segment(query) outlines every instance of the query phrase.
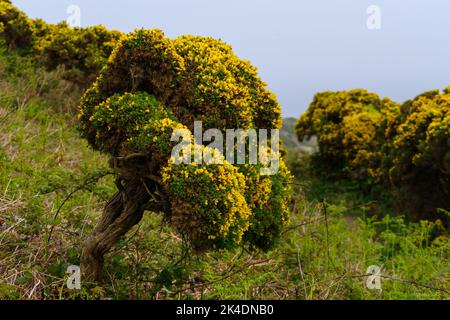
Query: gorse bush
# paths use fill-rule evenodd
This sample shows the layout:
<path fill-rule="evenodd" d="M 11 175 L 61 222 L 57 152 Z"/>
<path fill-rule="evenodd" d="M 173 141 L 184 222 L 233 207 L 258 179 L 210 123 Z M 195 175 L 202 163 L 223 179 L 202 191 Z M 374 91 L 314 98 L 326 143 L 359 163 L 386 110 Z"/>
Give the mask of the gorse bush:
<path fill-rule="evenodd" d="M 403 104 L 400 113 L 395 120 L 396 124 L 392 138 L 389 142 L 389 159 L 385 169 L 390 181 L 395 187 L 404 206 L 416 208 L 418 218 L 435 213 L 436 208 L 450 209 L 450 87 L 441 92 L 437 90 L 425 93 Z"/>
<path fill-rule="evenodd" d="M 55 69 L 59 66 L 64 66 L 66 72 L 65 77 L 69 80 L 86 85 L 93 82 L 110 55 L 121 35 L 119 31 L 110 31 L 102 26 L 94 26 L 86 28 L 71 28 L 64 22 L 54 25 L 47 25 L 41 21 L 35 22 L 36 36 L 34 51 L 37 60 L 49 70 Z"/>
<path fill-rule="evenodd" d="M 381 169 L 382 154 L 380 148 L 380 134 L 382 139 L 383 135 L 382 124 L 385 118 L 385 110 L 392 110 L 397 108 L 396 104 L 388 99 L 382 99 L 377 95 L 361 89 L 357 89 L 346 92 L 326 92 L 317 94 L 307 112 L 301 117 L 295 129 L 300 140 L 308 137 L 317 136 L 320 150 L 319 156 L 325 167 L 333 168 L 336 176 L 342 175 L 366 181 L 379 181 L 382 174 Z"/>
<path fill-rule="evenodd" d="M 441 93 L 434 91 L 425 93 L 412 100 L 399 105 L 386 98 L 382 100 L 376 95 L 359 89 L 346 92 L 326 92 L 317 94 L 307 112 L 301 116 L 296 129 L 300 139 L 314 135 L 318 137 L 320 151 L 318 155 L 319 164 L 337 171 L 337 176 L 355 178 L 365 183 L 391 186 L 401 210 L 407 211 L 412 218 L 436 218 L 437 208 L 449 210 L 450 206 L 450 126 L 449 105 L 450 97 L 448 89 Z"/>
<path fill-rule="evenodd" d="M 277 128 L 280 121 L 278 104 L 249 63 L 238 59 L 227 45 L 214 39 L 188 36 L 171 40 L 158 31 L 143 31 L 128 36 L 102 73 L 102 77 L 83 96 L 79 117 L 83 136 L 97 152 L 81 139 L 73 124 L 72 105 L 78 104 L 81 88 L 67 79 L 86 66 L 95 70 L 102 64 L 71 60 L 84 55 L 71 48 L 74 44 L 84 51 L 85 40 L 75 39 L 61 40 L 72 31 L 34 19 L 32 47 L 2 33 L 0 41 L 0 299 L 152 299 L 448 299 L 450 244 L 448 232 L 440 221 L 411 223 L 401 218 L 366 216 L 390 211 L 381 200 L 373 204 L 355 181 L 328 181 L 313 174 L 307 157 L 298 157 L 295 169 L 297 181 L 292 183 L 290 174 L 282 160 L 278 174 L 271 176 L 260 175 L 262 164 L 233 165 L 229 163 L 202 165 L 178 165 L 171 161 L 171 151 L 175 143 L 170 139 L 174 128 L 190 133 L 193 120 L 201 119 L 210 127 Z M 400 196 L 427 198 L 426 190 L 405 188 L 429 181 L 436 184 L 428 186 L 440 201 L 448 199 L 448 136 L 447 90 L 423 94 L 402 106 L 389 103 L 380 108 L 374 104 L 345 115 L 345 127 L 355 126 L 343 145 L 336 142 L 343 154 L 338 168 L 347 167 L 344 175 L 376 181 L 367 168 L 373 168 L 382 183 L 392 183 Z M 104 255 L 115 241 L 141 220 L 140 225 L 116 247 L 107 262 L 108 273 L 101 285 L 91 285 L 84 276 L 81 290 L 69 290 L 66 286 L 68 266 L 81 264 L 84 272 L 99 273 Z M 369 265 L 383 266 L 382 290 L 367 290 L 365 273 Z M 383 156 L 368 166 L 351 154 L 360 145 Z M 209 253 L 193 258 L 186 249 L 186 244 Z M 82 250 L 80 245 L 104 209 L 103 215 Z M 202 154 L 212 153 L 215 159 L 223 160 L 223 155 L 207 146 L 202 146 Z M 376 101 L 361 93 L 357 99 L 363 105 Z M 252 248 L 271 249 L 281 238 L 280 245 L 267 252 L 246 250 Z M 33 55 L 36 43 L 42 44 L 42 55 Z M 376 137 L 367 145 L 360 137 Z M 145 210 L 164 213 L 141 216 Z M 59 35 L 54 38 L 48 30 L 57 28 Z M 52 55 L 58 62 L 46 61 L 46 55 Z M 94 41 L 88 47 L 101 48 L 101 44 Z M 377 134 L 361 134 L 366 127 Z M 288 201 L 292 185 L 295 198 Z M 290 219 L 293 226 L 283 229 Z M 61 53 L 52 50 L 61 47 Z"/>
<path fill-rule="evenodd" d="M 64 78 L 84 87 L 88 86 L 93 82 L 104 65 L 122 34 L 118 31 L 111 31 L 100 25 L 84 28 L 70 28 L 65 21 L 58 24 L 49 24 L 40 19 L 33 20 L 28 18 L 25 14 L 13 6 L 9 0 L 0 0 L 0 36 L 5 41 L 9 48 L 23 51 L 35 58 L 38 63 L 50 70 L 55 70 L 61 67 L 65 68 Z"/>
<path fill-rule="evenodd" d="M 266 89 L 266 84 L 259 79 L 256 69 L 249 62 L 238 59 L 233 53 L 230 46 L 220 41 L 210 38 L 185 36 L 172 40 L 165 38 L 162 32 L 157 30 L 142 30 L 129 36 L 121 42 L 114 52 L 106 69 L 101 75 L 97 82 L 99 100 L 116 93 L 141 91 L 150 92 L 162 103 L 170 106 L 181 122 L 193 125 L 194 120 L 203 121 L 205 127 L 222 129 L 233 128 L 278 128 L 281 123 L 281 111 L 274 95 Z"/>
<path fill-rule="evenodd" d="M 13 6 L 9 0 L 0 0 L 0 37 L 3 38 L 11 49 L 31 49 L 33 45 L 34 39 L 33 25 L 32 20 L 28 18 L 25 14 Z"/>
<path fill-rule="evenodd" d="M 109 228 L 122 219 L 127 220 L 116 235 L 121 235 L 140 220 L 144 210 L 164 212 L 167 219 L 196 250 L 232 248 L 245 243 L 252 247 L 268 250 L 278 241 L 283 226 L 288 223 L 288 210 L 290 174 L 281 159 L 278 173 L 269 177 L 260 176 L 262 165 L 231 165 L 218 150 L 203 146 L 202 154 L 214 154 L 213 158 L 222 160 L 201 165 L 189 159 L 189 164 L 177 165 L 171 155 L 175 142 L 170 140 L 175 129 L 182 129 L 190 137 L 195 121 L 202 121 L 204 129 L 255 128 L 272 129 L 279 128 L 281 123 L 280 108 L 273 94 L 266 89 L 266 84 L 260 80 L 254 67 L 234 55 L 230 46 L 212 38 L 185 36 L 173 40 L 166 38 L 160 30 L 138 30 L 123 38 L 117 46 L 94 84 L 82 98 L 79 115 L 81 134 L 94 148 L 110 155 L 112 167 L 118 175 L 119 194 L 105 211 L 105 216 L 87 243 L 82 260 L 84 267 L 88 274 L 98 276 L 99 269 L 92 261 L 100 261 L 113 242 L 101 244 L 103 236 L 111 240 Z M 193 152 L 198 148 L 191 143 L 190 147 Z"/>

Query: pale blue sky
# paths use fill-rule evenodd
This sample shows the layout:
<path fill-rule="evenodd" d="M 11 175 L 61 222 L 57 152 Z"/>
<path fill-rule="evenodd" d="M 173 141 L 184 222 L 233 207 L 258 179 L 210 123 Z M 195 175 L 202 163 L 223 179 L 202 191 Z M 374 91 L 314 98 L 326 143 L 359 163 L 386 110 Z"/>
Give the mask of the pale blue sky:
<path fill-rule="evenodd" d="M 403 101 L 425 91 L 450 85 L 450 0 L 317 0 L 311 1 L 291 0 L 94 0 L 14 0 L 12 2 L 33 18 L 38 17 L 52 23 L 64 20 L 68 17 L 66 10 L 69 5 L 78 5 L 81 10 L 82 26 L 97 24 L 124 31 L 131 31 L 136 28 L 160 28 L 170 37 L 188 34 L 218 37 L 231 44 L 238 56 L 250 60 L 259 70 L 262 77 L 277 95 L 285 116 L 297 117 L 306 110 L 314 94 L 320 91 L 365 88 L 398 101 Z M 369 5 L 378 5 L 381 9 L 381 30 L 368 30 L 366 23 L 368 16 L 366 12 Z"/>

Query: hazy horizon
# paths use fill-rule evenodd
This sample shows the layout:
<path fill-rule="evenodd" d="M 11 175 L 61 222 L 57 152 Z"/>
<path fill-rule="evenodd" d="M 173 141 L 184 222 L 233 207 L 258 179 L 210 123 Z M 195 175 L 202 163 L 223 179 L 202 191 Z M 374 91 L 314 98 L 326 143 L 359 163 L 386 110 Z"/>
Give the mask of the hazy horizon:
<path fill-rule="evenodd" d="M 250 60 L 259 69 L 261 76 L 278 98 L 285 117 L 297 117 L 306 110 L 315 93 L 327 90 L 344 90 L 356 88 L 364 88 L 400 102 L 432 89 L 441 89 L 449 85 L 450 61 L 450 20 L 446 17 L 450 9 L 450 2 L 439 0 L 421 1 L 355 0 L 330 1 L 318 0 L 313 3 L 291 0 L 280 1 L 258 0 L 215 2 L 204 0 L 161 0 L 155 1 L 133 0 L 124 1 L 52 0 L 13 0 L 14 4 L 32 18 L 41 18 L 51 23 L 55 23 L 67 19 L 69 5 L 78 5 L 81 10 L 81 22 L 83 27 L 96 24 L 102 24 L 109 28 L 129 32 L 136 28 L 160 28 L 170 37 L 191 34 L 220 38 L 231 44 L 239 57 Z M 366 11 L 370 5 L 377 5 L 381 10 L 381 30 L 368 30 L 366 23 L 369 16 Z"/>

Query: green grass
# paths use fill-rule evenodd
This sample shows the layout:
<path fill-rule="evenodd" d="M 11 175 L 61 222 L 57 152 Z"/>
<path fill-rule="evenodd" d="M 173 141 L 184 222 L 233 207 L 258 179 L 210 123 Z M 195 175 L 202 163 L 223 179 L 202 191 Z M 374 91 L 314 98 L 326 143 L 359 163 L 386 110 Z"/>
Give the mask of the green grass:
<path fill-rule="evenodd" d="M 75 129 L 73 108 L 80 93 L 71 89 L 67 83 L 59 79 L 58 72 L 49 73 L 34 67 L 30 60 L 0 51 L 0 299 L 280 299 L 448 299 L 450 294 L 436 289 L 450 290 L 450 245 L 447 231 L 438 224 L 430 222 L 411 223 L 394 216 L 387 196 L 376 202 L 352 183 L 330 183 L 310 174 L 307 156 L 291 157 L 291 163 L 297 176 L 292 207 L 292 224 L 284 233 L 280 245 L 270 252 L 249 252 L 244 248 L 233 251 L 212 252 L 201 255 L 193 255 L 187 251 L 180 236 L 156 214 L 149 213 L 114 249 L 106 258 L 104 282 L 100 285 L 84 284 L 82 291 L 70 291 L 65 287 L 67 266 L 79 263 L 82 243 L 92 229 L 106 202 L 116 190 L 104 156 L 91 150 Z M 383 267 L 382 291 L 367 290 L 365 272 L 371 264 Z"/>

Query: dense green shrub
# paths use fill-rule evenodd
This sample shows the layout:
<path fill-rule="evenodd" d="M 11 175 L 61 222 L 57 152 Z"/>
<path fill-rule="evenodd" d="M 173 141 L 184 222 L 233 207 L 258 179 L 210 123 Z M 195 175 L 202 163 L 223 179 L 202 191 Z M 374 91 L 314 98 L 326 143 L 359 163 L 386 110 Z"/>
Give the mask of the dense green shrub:
<path fill-rule="evenodd" d="M 174 144 L 171 140 L 173 129 L 183 129 L 191 138 L 194 121 L 203 121 L 203 129 L 278 129 L 281 124 L 280 108 L 273 94 L 266 89 L 266 84 L 260 80 L 254 67 L 234 55 L 230 46 L 212 38 L 185 36 L 173 40 L 166 38 L 160 30 L 138 30 L 123 38 L 115 49 L 97 80 L 82 98 L 79 115 L 81 135 L 96 149 L 112 156 L 111 164 L 121 178 L 120 188 L 133 189 L 133 195 L 138 194 L 144 186 L 150 192 L 142 192 L 143 198 L 134 199 L 146 208 L 150 199 L 165 205 L 152 211 L 164 211 L 171 224 L 198 250 L 214 248 L 232 248 L 244 242 L 268 251 L 277 241 L 283 226 L 288 223 L 288 210 L 290 174 L 281 158 L 279 172 L 273 176 L 262 176 L 259 165 L 234 166 L 223 159 L 220 163 L 196 164 L 175 164 L 171 154 Z M 219 152 L 204 145 L 201 152 Z M 147 194 L 155 192 L 158 196 L 147 199 Z M 191 140 L 189 148 L 196 149 Z M 275 154 L 269 149 L 269 156 Z M 215 154 L 220 158 L 224 154 Z"/>
<path fill-rule="evenodd" d="M 317 94 L 306 114 L 302 115 L 297 125 L 297 133 L 300 139 L 317 134 L 320 150 L 318 156 L 322 169 L 328 167 L 342 176 L 361 179 L 382 185 L 391 186 L 400 209 L 406 211 L 412 218 L 435 218 L 438 208 L 449 210 L 450 206 L 450 88 L 441 93 L 437 91 L 427 92 L 401 105 L 392 102 L 388 99 L 381 100 L 378 96 L 359 89 L 346 92 L 326 92 Z"/>
<path fill-rule="evenodd" d="M 441 92 L 437 90 L 422 94 L 412 100 L 408 101 L 402 105 L 400 114 L 394 120 L 396 125 L 393 129 L 392 139 L 388 141 L 390 147 L 386 169 L 386 174 L 398 192 L 400 201 L 409 212 L 414 212 L 419 217 L 429 216 L 435 213 L 437 208 L 450 209 L 450 87 Z"/>
<path fill-rule="evenodd" d="M 138 92 L 136 93 L 117 94 L 108 98 L 94 109 L 89 119 L 89 127 L 90 133 L 95 140 L 91 144 L 101 151 L 109 154 L 113 156 L 128 155 L 141 152 L 146 153 L 151 153 L 154 160 L 158 159 L 158 165 L 166 164 L 168 160 L 175 143 L 170 141 L 173 131 L 177 129 L 187 129 L 183 125 L 177 122 L 175 117 L 171 111 L 155 99 L 155 97 L 144 92 Z M 84 111 L 81 109 L 79 116 L 82 120 Z M 84 98 L 89 97 L 89 91 Z"/>
<path fill-rule="evenodd" d="M 71 28 L 64 22 L 54 25 L 47 24 L 41 20 L 37 20 L 34 24 L 36 38 L 36 42 L 34 48 L 36 59 L 48 69 L 52 70 L 63 65 L 66 71 L 65 76 L 67 79 L 84 85 L 92 83 L 104 65 L 122 34 L 117 31 L 110 31 L 101 25 L 84 28 Z"/>
<path fill-rule="evenodd" d="M 22 12 L 13 6 L 9 0 L 0 0 L 0 37 L 4 39 L 7 45 L 12 49 L 31 49 L 34 39 L 32 21 Z"/>
<path fill-rule="evenodd" d="M 153 158 L 158 158 L 158 165 L 166 165 L 173 145 L 170 141 L 170 135 L 175 128 L 192 128 L 194 119 L 204 121 L 204 128 L 256 128 L 259 123 L 269 126 L 263 128 L 278 128 L 280 121 L 280 110 L 273 95 L 265 89 L 265 84 L 257 77 L 256 69 L 247 62 L 239 60 L 232 52 L 229 46 L 215 39 L 186 36 L 173 40 L 166 38 L 160 30 L 140 30 L 123 39 L 112 55 L 106 67 L 93 87 L 87 91 L 82 101 L 79 117 L 83 136 L 87 138 L 93 147 L 116 157 L 123 157 L 138 152 L 151 154 Z M 247 197 L 250 206 L 256 210 L 261 224 L 254 233 L 261 237 L 267 236 L 271 238 L 261 242 L 266 249 L 273 244 L 281 226 L 287 223 L 287 196 L 286 188 L 290 175 L 283 165 L 282 170 L 278 175 L 265 179 L 259 176 L 259 169 L 241 170 L 255 177 L 241 181 L 241 197 L 245 197 L 245 185 L 265 194 Z M 206 188 L 221 181 L 220 175 L 209 173 L 225 169 L 207 166 L 203 178 L 210 177 L 211 181 L 205 184 L 188 181 L 180 182 L 173 177 L 166 177 L 164 181 L 176 181 L 184 193 L 188 185 L 199 198 Z M 249 214 L 244 214 L 235 239 L 238 244 L 249 225 L 249 217 L 257 218 Z M 187 168 L 170 166 L 172 170 L 165 169 L 166 174 L 172 171 L 174 175 L 192 179 Z M 187 217 L 191 214 L 203 217 L 206 206 L 189 203 L 192 213 L 184 212 Z M 234 168 L 226 173 L 231 176 L 230 182 L 242 175 Z M 267 181 L 265 190 L 258 190 L 259 179 Z M 266 103 L 270 108 L 262 113 L 258 103 Z M 166 188 L 172 196 L 177 195 L 169 183 Z M 258 203 L 255 196 L 268 198 L 262 203 Z M 182 197 L 173 208 L 180 208 L 179 201 L 188 199 Z M 209 226 L 212 222 L 207 219 L 202 223 Z M 238 200 L 237 202 L 246 203 L 245 199 Z M 225 163 L 224 168 L 233 168 Z M 237 218 L 229 222 L 238 223 Z M 244 212 L 245 205 L 239 205 Z M 215 202 L 211 199 L 209 207 Z M 161 131 L 165 127 L 170 131 Z M 268 200 L 273 193 L 273 200 Z M 217 221 L 217 228 L 222 224 Z"/>
<path fill-rule="evenodd" d="M 382 159 L 381 146 L 384 141 L 384 127 L 385 113 L 394 112 L 399 107 L 387 98 L 382 99 L 377 95 L 361 89 L 338 92 L 323 92 L 316 95 L 307 112 L 301 117 L 295 129 L 300 140 L 308 137 L 317 136 L 320 150 L 319 157 L 324 167 L 336 172 L 336 175 L 342 175 L 366 181 L 379 181 L 382 175 L 381 166 Z"/>
<path fill-rule="evenodd" d="M 40 19 L 31 20 L 22 12 L 13 6 L 9 0 L 0 0 L 0 38 L 3 38 L 10 49 L 18 49 L 34 56 L 38 62 L 49 70 L 55 70 L 59 68 L 64 68 L 64 78 L 84 87 L 90 85 L 96 78 L 122 35 L 120 31 L 111 31 L 100 25 L 84 28 L 72 28 L 65 22 L 54 24 L 49 24 Z"/>

